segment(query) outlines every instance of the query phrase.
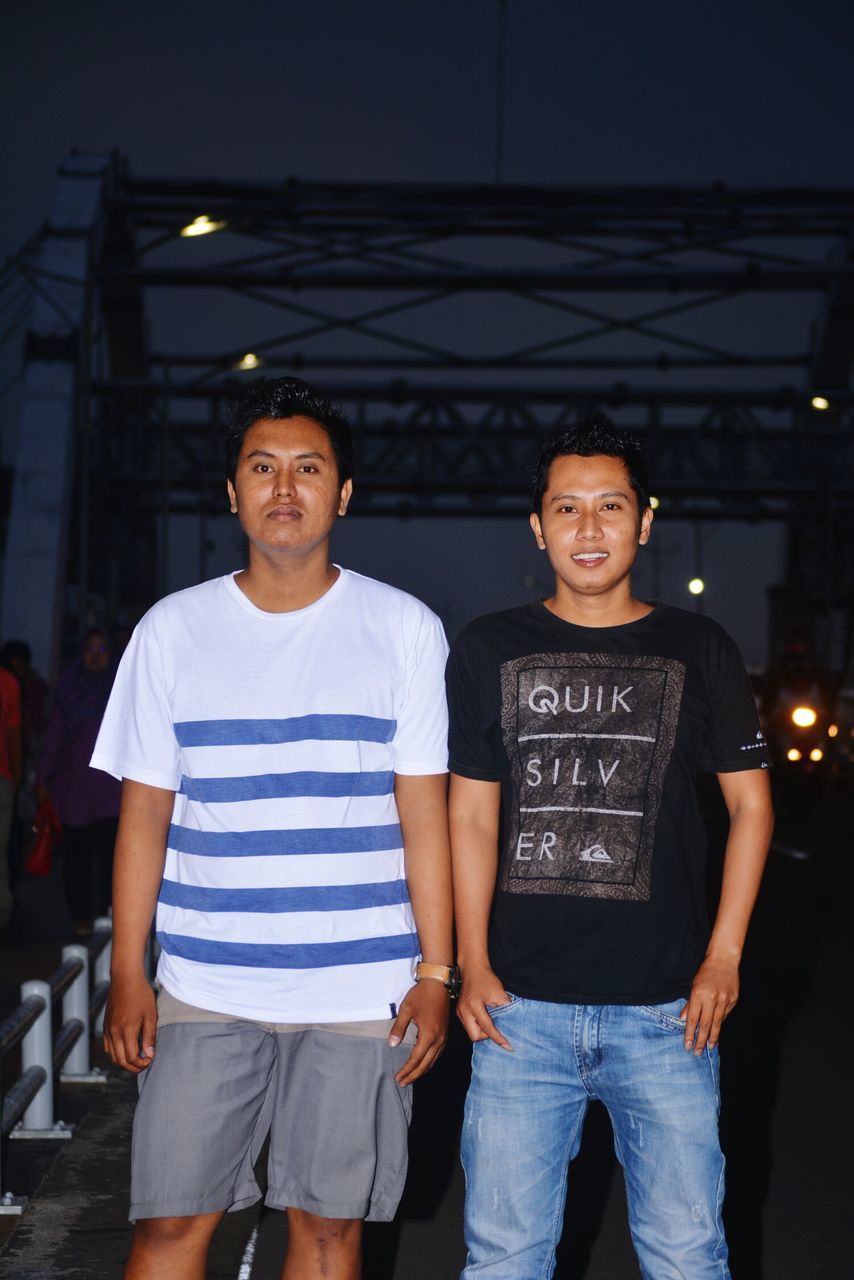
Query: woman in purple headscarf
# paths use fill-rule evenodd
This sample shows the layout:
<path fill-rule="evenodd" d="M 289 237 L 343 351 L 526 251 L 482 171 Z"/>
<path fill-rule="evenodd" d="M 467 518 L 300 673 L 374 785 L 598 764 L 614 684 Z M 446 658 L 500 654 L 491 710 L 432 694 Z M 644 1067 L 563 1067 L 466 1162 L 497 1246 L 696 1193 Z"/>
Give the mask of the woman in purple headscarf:
<path fill-rule="evenodd" d="M 120 782 L 88 765 L 115 675 L 116 663 L 108 635 L 100 629 L 91 629 L 85 637 L 80 657 L 63 673 L 56 688 L 36 774 L 40 794 L 48 793 L 63 824 L 62 854 L 65 896 L 79 933 L 89 931 L 93 918 L 106 912 L 111 900 L 112 863 L 121 789 Z"/>

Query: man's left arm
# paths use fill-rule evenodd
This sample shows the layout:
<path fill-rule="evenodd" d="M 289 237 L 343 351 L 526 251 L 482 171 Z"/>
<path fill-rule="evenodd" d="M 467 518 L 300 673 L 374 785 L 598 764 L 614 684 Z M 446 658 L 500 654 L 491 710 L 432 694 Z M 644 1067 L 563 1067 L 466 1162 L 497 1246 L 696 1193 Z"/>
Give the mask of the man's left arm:
<path fill-rule="evenodd" d="M 453 965 L 452 888 L 447 813 L 447 774 L 421 775 L 395 774 L 395 798 L 402 830 L 407 884 L 418 936 L 423 962 L 449 967 Z M 410 1022 L 414 1021 L 418 1029 L 416 1044 L 395 1078 L 400 1085 L 410 1084 L 429 1069 L 440 1055 L 446 1041 L 450 998 L 445 985 L 434 979 L 424 979 L 411 988 L 402 1002 L 389 1037 L 392 1046 L 400 1043 Z"/>
<path fill-rule="evenodd" d="M 739 967 L 748 926 L 761 882 L 774 822 L 768 772 L 762 768 L 736 772 L 722 772 L 717 774 L 729 815 L 730 825 L 724 860 L 722 887 L 719 907 L 705 957 L 694 979 L 689 999 L 681 1015 L 686 1021 L 684 1047 L 698 1055 L 717 1044 L 722 1023 L 735 1006 L 739 993 Z"/>

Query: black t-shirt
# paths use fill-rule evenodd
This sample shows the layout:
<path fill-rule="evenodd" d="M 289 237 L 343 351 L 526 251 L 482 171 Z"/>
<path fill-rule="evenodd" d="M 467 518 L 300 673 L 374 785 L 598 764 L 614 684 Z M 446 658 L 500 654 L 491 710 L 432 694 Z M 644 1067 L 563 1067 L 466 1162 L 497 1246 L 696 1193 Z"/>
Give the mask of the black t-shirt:
<path fill-rule="evenodd" d="M 770 761 L 742 660 L 733 640 L 712 620 L 659 603 L 641 620 L 612 628 L 587 628 L 564 622 L 539 603 L 479 618 L 463 630 L 449 657 L 450 767 L 458 776 L 502 783 L 501 856 L 490 924 L 489 949 L 493 970 L 512 993 L 530 998 L 577 1003 L 661 1003 L 687 995 L 709 938 L 704 886 L 706 839 L 696 797 L 696 770 L 729 772 L 768 767 Z"/>

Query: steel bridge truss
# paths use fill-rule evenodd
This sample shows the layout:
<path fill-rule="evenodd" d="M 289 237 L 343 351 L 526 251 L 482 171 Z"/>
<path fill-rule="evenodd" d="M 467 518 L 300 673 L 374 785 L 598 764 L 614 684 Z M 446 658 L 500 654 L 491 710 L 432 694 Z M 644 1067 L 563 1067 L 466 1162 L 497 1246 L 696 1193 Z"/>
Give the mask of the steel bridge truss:
<path fill-rule="evenodd" d="M 235 383 L 235 368 L 250 352 L 270 376 L 291 371 L 315 380 L 348 407 L 360 427 L 360 504 L 434 514 L 515 512 L 524 506 L 524 474 L 541 433 L 589 408 L 603 408 L 648 439 L 657 486 L 679 512 L 786 516 L 851 493 L 851 396 L 854 191 L 743 191 L 686 189 L 482 188 L 308 184 L 247 185 L 120 179 L 108 200 L 109 219 L 126 227 L 130 252 L 105 254 L 96 269 L 105 295 L 103 327 L 112 330 L 110 296 L 140 299 L 150 323 L 169 307 L 188 319 L 169 345 L 123 353 L 123 373 L 94 383 L 93 392 L 111 406 L 146 403 L 153 422 L 169 421 L 174 450 L 169 469 L 185 505 L 192 498 L 197 430 L 177 406 L 206 400 L 205 420 L 216 421 L 215 401 Z M 216 234 L 182 239 L 180 231 L 202 215 L 221 228 Z M 228 336 L 216 349 L 200 343 L 212 329 Z M 810 401 L 820 393 L 831 409 L 817 412 Z"/>
<path fill-rule="evenodd" d="M 543 432 L 600 408 L 645 439 L 663 516 L 797 520 L 801 546 L 838 545 L 833 595 L 853 587 L 854 537 L 841 513 L 854 495 L 854 399 L 849 388 L 854 337 L 854 189 L 479 187 L 279 182 L 267 184 L 133 178 L 118 157 L 108 157 L 97 167 L 101 201 L 87 228 L 87 268 L 70 279 L 35 246 L 16 263 L 20 276 L 45 298 L 76 288 L 82 303 L 67 320 L 36 326 L 26 350 L 29 362 L 71 361 L 75 369 L 79 573 L 83 594 L 99 549 L 125 543 L 129 523 L 149 535 L 155 514 L 222 511 L 219 425 L 224 400 L 249 376 L 295 373 L 315 382 L 344 405 L 358 427 L 357 508 L 385 513 L 497 515 L 524 512 L 527 468 Z M 791 560 L 792 581 L 809 592 L 808 550 Z M 208 235 L 180 234 L 203 218 Z"/>

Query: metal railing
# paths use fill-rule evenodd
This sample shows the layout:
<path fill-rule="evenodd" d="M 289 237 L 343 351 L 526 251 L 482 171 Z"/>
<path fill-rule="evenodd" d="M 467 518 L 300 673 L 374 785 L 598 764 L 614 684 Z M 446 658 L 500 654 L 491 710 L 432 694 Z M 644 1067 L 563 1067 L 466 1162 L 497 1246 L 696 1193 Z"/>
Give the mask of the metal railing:
<path fill-rule="evenodd" d="M 3 1098 L 0 1143 L 5 1139 L 69 1139 L 74 1129 L 54 1116 L 56 1077 L 63 1083 L 105 1084 L 108 1076 L 91 1065 L 91 1036 L 103 1033 L 104 1008 L 108 994 L 113 922 L 107 917 L 99 917 L 88 944 L 69 944 L 62 949 L 62 963 L 47 980 L 28 980 L 21 985 L 22 1002 L 0 1025 L 0 1058 L 20 1042 L 22 1073 Z M 4 1188 L 0 1161 L 0 1214 L 21 1213 L 25 1201 Z M 53 1029 L 53 1005 L 61 999 L 61 1023 L 55 1035 Z"/>

